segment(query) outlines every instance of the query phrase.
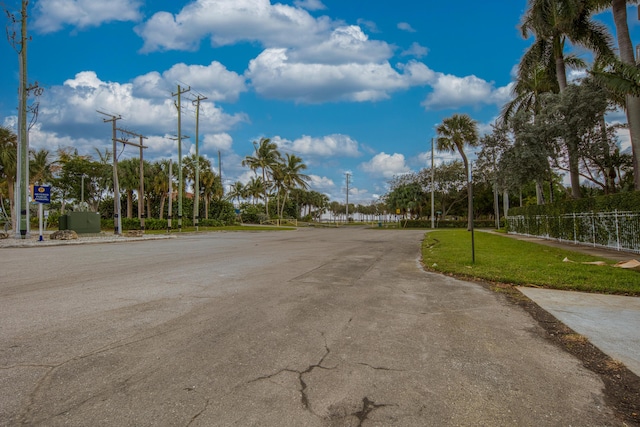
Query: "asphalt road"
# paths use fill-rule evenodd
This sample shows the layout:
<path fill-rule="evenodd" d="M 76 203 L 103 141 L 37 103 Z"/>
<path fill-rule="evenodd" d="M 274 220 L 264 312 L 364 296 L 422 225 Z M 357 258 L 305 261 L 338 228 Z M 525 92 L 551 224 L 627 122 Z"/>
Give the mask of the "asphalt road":
<path fill-rule="evenodd" d="M 569 355 L 546 341 L 539 326 L 524 311 L 480 286 L 425 272 L 418 263 L 423 232 L 340 228 L 256 233 L 222 233 L 182 236 L 177 239 L 120 243 L 0 249 L 0 425 L 88 426 L 339 426 L 516 425 L 521 426 L 620 425 L 604 402 L 602 381 Z"/>

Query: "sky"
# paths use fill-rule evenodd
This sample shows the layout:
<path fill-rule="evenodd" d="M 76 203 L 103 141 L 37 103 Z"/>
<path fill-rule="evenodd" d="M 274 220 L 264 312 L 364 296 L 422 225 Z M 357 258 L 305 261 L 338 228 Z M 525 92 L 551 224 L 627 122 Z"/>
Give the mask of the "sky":
<path fill-rule="evenodd" d="M 419 170 L 430 165 L 431 143 L 437 125 L 455 113 L 466 113 L 476 120 L 481 133 L 489 131 L 503 104 L 508 101 L 517 63 L 533 39 L 523 39 L 518 28 L 527 0 L 460 0 L 453 2 L 402 0 L 189 0 L 31 0 L 29 6 L 28 80 L 45 90 L 30 102 L 38 104 L 37 120 L 30 130 L 30 148 L 54 151 L 70 146 L 89 156 L 112 149 L 111 128 L 99 111 L 122 117 L 117 126 L 146 136 L 145 160 L 178 159 L 176 94 L 179 87 L 192 89 L 181 96 L 182 116 L 182 155 L 195 154 L 195 97 L 207 97 L 200 104 L 199 153 L 211 160 L 217 174 L 219 152 L 225 188 L 237 181 L 247 182 L 254 173 L 242 165 L 242 159 L 253 154 L 253 143 L 264 137 L 277 143 L 281 152 L 299 155 L 307 166 L 310 188 L 344 204 L 346 197 L 346 175 L 350 175 L 349 202 L 367 204 L 387 193 L 389 180 L 395 175 Z M 11 127 L 16 125 L 19 80 L 18 55 L 7 39 L 0 42 L 0 123 Z M 140 156 L 138 147 L 118 145 L 118 159 Z M 633 42 L 639 40 L 636 7 L 628 10 Z M 437 162 L 454 160 L 453 154 L 435 152 Z M 20 0 L 5 0 L 6 8 L 17 12 Z M 596 18 L 611 26 L 610 13 L 603 13 Z M 628 144 L 628 136 L 621 133 L 621 145 Z"/>

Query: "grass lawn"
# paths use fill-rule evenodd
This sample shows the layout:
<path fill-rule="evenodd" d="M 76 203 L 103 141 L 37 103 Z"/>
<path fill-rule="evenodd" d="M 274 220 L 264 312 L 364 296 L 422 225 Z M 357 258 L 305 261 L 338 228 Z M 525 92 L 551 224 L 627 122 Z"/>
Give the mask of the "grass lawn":
<path fill-rule="evenodd" d="M 640 296 L 640 272 L 611 267 L 615 262 L 583 254 L 514 239 L 504 236 L 482 232 L 475 232 L 475 263 L 472 265 L 471 235 L 467 230 L 456 230 L 429 231 L 425 237 L 422 250 L 424 264 L 430 270 L 468 278 L 480 279 L 492 282 L 590 292 L 635 295 Z M 606 261 L 608 266 L 585 265 L 581 262 Z M 577 263 L 562 262 L 565 257 Z M 629 258 L 635 258 L 630 253 Z"/>

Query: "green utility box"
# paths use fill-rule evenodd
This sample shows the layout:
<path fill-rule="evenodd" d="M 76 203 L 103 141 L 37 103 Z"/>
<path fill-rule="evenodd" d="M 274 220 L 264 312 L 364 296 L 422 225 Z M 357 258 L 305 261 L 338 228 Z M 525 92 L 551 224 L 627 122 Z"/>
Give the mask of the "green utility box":
<path fill-rule="evenodd" d="M 59 221 L 59 230 L 72 230 L 79 234 L 96 234 L 100 233 L 100 214 L 96 212 L 70 212 L 70 213 L 60 216 Z"/>

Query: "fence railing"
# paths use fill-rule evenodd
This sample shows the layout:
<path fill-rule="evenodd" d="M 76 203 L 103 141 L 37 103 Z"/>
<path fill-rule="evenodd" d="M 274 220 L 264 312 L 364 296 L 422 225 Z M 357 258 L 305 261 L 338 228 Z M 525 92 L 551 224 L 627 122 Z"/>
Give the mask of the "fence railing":
<path fill-rule="evenodd" d="M 589 245 L 629 252 L 640 253 L 640 212 L 620 212 L 616 211 L 604 213 L 582 213 L 564 214 L 560 216 L 510 216 L 506 218 L 509 233 L 519 234 Z"/>

